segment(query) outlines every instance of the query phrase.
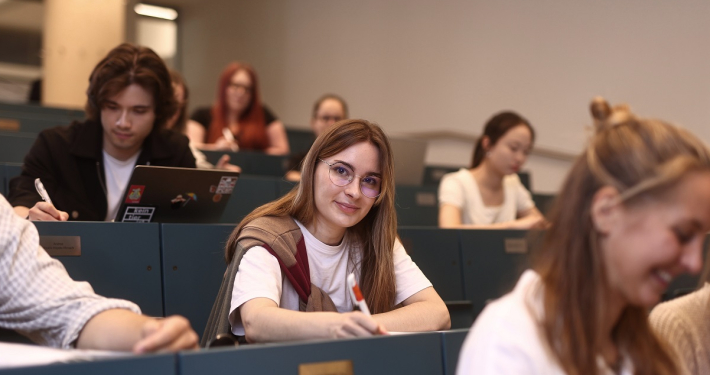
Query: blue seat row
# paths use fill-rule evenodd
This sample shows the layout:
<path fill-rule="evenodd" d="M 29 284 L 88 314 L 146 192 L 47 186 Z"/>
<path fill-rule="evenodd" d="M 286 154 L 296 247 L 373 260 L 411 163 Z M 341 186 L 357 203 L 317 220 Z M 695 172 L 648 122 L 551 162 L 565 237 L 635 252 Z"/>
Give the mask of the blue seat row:
<path fill-rule="evenodd" d="M 178 314 L 186 316 L 198 333 L 202 333 L 226 267 L 223 258 L 224 245 L 234 226 L 227 224 L 156 224 L 65 222 L 38 222 L 37 226 L 43 246 L 61 261 L 74 279 L 90 281 L 97 292 L 112 297 L 125 298 L 137 302 L 146 314 L 160 316 Z M 401 227 L 398 233 L 408 252 L 452 309 L 463 313 L 452 317 L 453 327 L 469 327 L 488 301 L 500 296 L 509 290 L 528 263 L 528 250 L 537 238 L 523 231 L 501 230 L 451 230 L 417 227 Z M 675 280 L 669 289 L 669 293 L 693 287 L 698 278 L 687 276 Z M 67 255 L 77 251 L 80 245 L 80 256 Z M 455 310 L 463 305 L 463 310 Z"/>
<path fill-rule="evenodd" d="M 10 103 L 0 102 L 0 114 L 7 113 L 5 112 L 20 113 L 26 115 L 31 115 L 55 117 L 64 117 L 72 119 L 82 119 L 85 115 L 84 111 L 79 109 L 72 109 L 56 107 L 45 106 L 34 104 Z"/>
<path fill-rule="evenodd" d="M 116 359 L 107 359 L 85 362 L 22 368 L 0 371 L 0 374 L 37 375 L 65 373 L 78 374 L 130 374 L 190 375 L 222 373 L 277 374 L 394 374 L 454 375 L 460 349 L 468 330 L 449 331 L 385 336 L 365 338 L 287 343 L 250 345 L 233 348 L 217 348 L 209 350 L 187 351 L 171 354 L 132 356 Z"/>
<path fill-rule="evenodd" d="M 0 132 L 0 162 L 5 163 L 22 163 L 26 154 L 29 152 L 36 138 L 36 134 L 16 132 Z"/>
<path fill-rule="evenodd" d="M 281 176 L 261 176 L 244 172 L 236 185 L 233 197 L 229 202 L 220 220 L 221 223 L 238 223 L 243 217 L 254 209 L 285 194 L 294 187 L 295 183 L 284 180 Z M 398 214 L 399 225 L 437 226 L 438 205 L 435 187 L 401 185 L 396 187 L 396 207 Z M 9 179 L 20 174 L 22 160 L 15 162 L 0 162 L 0 193 L 6 196 L 9 192 Z M 3 138 L 9 138 L 8 147 L 24 147 L 17 140 L 18 136 L 22 141 L 22 136 L 0 134 L 0 161 L 4 153 Z M 268 155 L 251 154 L 263 157 L 272 157 Z M 26 146 L 29 150 L 32 140 Z"/>
<path fill-rule="evenodd" d="M 0 194 L 6 196 L 9 191 L 9 180 L 13 177 L 19 175 L 22 167 L 20 163 L 0 163 Z"/>
<path fill-rule="evenodd" d="M 184 315 L 189 319 L 197 332 L 202 333 L 226 267 L 223 256 L 225 243 L 235 224 L 156 224 L 85 222 L 36 222 L 42 244 L 49 252 L 63 263 L 72 277 L 77 280 L 89 281 L 97 292 L 106 296 L 129 299 L 139 304 L 145 313 L 153 316 Z M 401 227 L 399 233 L 404 246 L 444 300 L 449 302 L 454 328 L 469 327 L 487 300 L 500 296 L 514 283 L 525 264 L 527 254 L 519 253 L 525 246 L 524 231 L 468 231 L 415 227 Z M 506 252 L 506 247 L 516 252 Z"/>
<path fill-rule="evenodd" d="M 35 135 L 45 129 L 57 126 L 70 124 L 73 120 L 82 120 L 85 116 L 84 111 L 78 110 L 41 106 L 37 105 L 21 104 L 0 103 L 0 132 L 21 132 Z"/>

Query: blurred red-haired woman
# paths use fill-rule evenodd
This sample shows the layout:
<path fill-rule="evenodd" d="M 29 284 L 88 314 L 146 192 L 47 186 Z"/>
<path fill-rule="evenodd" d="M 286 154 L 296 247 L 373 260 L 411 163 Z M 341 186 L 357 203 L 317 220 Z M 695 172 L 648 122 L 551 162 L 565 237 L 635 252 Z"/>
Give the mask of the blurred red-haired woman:
<path fill-rule="evenodd" d="M 219 80 L 216 104 L 210 108 L 198 109 L 191 118 L 206 127 L 204 142 L 199 147 L 203 149 L 216 150 L 238 150 L 261 151 L 270 154 L 281 155 L 290 153 L 284 125 L 261 103 L 256 73 L 253 68 L 247 64 L 238 62 L 228 64 L 222 73 Z"/>

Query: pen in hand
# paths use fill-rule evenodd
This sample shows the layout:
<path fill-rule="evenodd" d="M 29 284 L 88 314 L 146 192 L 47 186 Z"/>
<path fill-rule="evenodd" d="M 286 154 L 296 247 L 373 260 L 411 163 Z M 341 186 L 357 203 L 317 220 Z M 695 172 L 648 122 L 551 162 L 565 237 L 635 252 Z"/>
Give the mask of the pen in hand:
<path fill-rule="evenodd" d="M 367 316 L 371 316 L 369 309 L 364 299 L 360 289 L 355 279 L 355 275 L 351 272 L 347 278 L 348 285 L 348 289 L 352 298 L 358 306 L 361 312 Z"/>
<path fill-rule="evenodd" d="M 35 187 L 37 191 L 43 200 L 48 203 L 53 205 L 53 204 L 44 186 L 40 180 L 40 178 L 36 178 L 35 181 Z"/>

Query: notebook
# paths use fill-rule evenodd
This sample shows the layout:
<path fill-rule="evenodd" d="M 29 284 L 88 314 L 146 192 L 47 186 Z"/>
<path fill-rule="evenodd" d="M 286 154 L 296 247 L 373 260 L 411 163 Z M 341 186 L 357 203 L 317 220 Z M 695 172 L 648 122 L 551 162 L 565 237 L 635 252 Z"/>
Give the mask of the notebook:
<path fill-rule="evenodd" d="M 134 169 L 121 202 L 115 221 L 120 222 L 198 223 L 218 223 L 226 206 L 233 192 L 239 176 L 239 172 L 212 169 L 201 169 L 137 165 Z"/>

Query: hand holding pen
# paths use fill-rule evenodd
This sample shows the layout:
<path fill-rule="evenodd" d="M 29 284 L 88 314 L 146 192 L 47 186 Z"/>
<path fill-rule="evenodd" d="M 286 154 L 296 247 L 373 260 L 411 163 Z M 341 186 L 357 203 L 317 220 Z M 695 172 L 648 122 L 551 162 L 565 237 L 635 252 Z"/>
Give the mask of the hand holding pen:
<path fill-rule="evenodd" d="M 67 221 L 69 216 L 66 212 L 58 210 L 53 204 L 47 192 L 39 178 L 35 179 L 35 187 L 38 193 L 44 202 L 38 202 L 29 210 L 28 217 L 29 220 L 44 221 Z"/>
<path fill-rule="evenodd" d="M 372 316 L 370 311 L 359 287 L 356 281 L 353 273 L 350 273 L 347 278 L 348 286 L 348 290 L 353 301 L 358 307 L 363 314 L 371 318 Z M 386 330 L 381 326 L 383 325 L 378 324 L 378 331 L 372 333 L 379 334 L 388 334 Z"/>

